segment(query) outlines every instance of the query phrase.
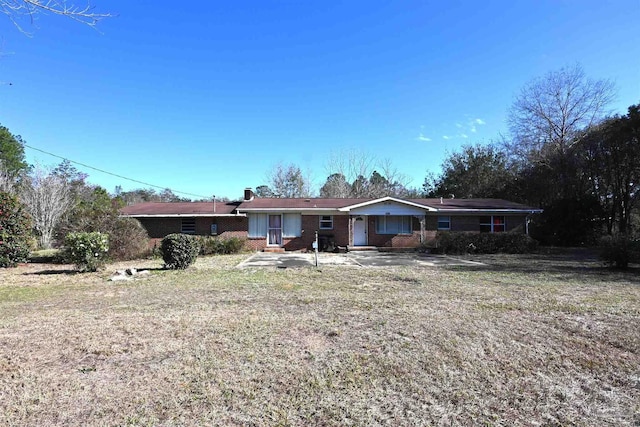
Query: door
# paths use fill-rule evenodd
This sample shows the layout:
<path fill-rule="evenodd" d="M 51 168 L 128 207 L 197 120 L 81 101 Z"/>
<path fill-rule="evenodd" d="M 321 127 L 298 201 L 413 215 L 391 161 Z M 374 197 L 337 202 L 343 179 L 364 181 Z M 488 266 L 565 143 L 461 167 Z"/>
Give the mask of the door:
<path fill-rule="evenodd" d="M 281 215 L 268 215 L 268 238 L 267 245 L 275 245 L 282 246 L 282 219 Z"/>
<path fill-rule="evenodd" d="M 365 218 L 361 216 L 355 218 L 353 229 L 353 242 L 354 246 L 367 246 L 367 237 L 366 230 L 367 226 Z"/>

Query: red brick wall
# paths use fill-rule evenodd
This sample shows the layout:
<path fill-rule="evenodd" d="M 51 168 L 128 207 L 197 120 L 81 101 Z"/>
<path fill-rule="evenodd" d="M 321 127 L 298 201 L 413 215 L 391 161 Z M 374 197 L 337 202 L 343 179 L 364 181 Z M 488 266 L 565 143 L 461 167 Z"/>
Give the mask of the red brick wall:
<path fill-rule="evenodd" d="M 390 247 L 405 248 L 416 247 L 420 245 L 420 222 L 418 218 L 412 217 L 412 234 L 399 234 L 395 235 L 391 234 L 377 234 L 376 229 L 375 216 L 368 216 L 368 245 L 380 247 Z"/>
<path fill-rule="evenodd" d="M 479 217 L 488 215 L 462 216 L 455 216 L 451 215 L 451 231 L 461 231 L 480 232 L 480 222 Z M 506 224 L 505 231 L 519 231 L 524 233 L 526 229 L 525 228 L 526 215 L 504 215 Z M 437 217 L 436 222 L 433 229 L 437 229 Z"/>
<path fill-rule="evenodd" d="M 196 235 L 210 235 L 211 224 L 217 224 L 218 235 L 225 237 L 247 237 L 248 221 L 246 217 L 237 216 L 239 217 L 195 217 Z M 169 234 L 181 232 L 182 218 L 167 217 L 163 218 L 137 218 L 147 231 L 150 237 L 154 239 L 160 239 Z"/>
<path fill-rule="evenodd" d="M 302 237 L 283 239 L 283 245 L 286 250 L 310 250 L 317 229 L 319 236 L 331 237 L 337 246 L 346 246 L 350 244 L 350 215 L 333 215 L 334 222 L 332 230 L 319 230 L 319 215 L 302 215 Z M 248 238 L 248 218 L 240 217 L 196 217 L 196 235 L 209 235 L 211 224 L 216 223 L 218 227 L 218 236 L 225 238 L 234 237 L 247 238 L 246 246 L 253 250 L 263 250 L 267 245 L 267 238 Z M 416 247 L 420 245 L 420 222 L 418 218 L 413 218 L 411 234 L 401 235 L 377 235 L 375 225 L 375 216 L 368 216 L 368 245 L 383 247 Z M 139 218 L 140 221 L 155 242 L 168 234 L 181 232 L 181 218 Z M 470 231 L 479 232 L 479 215 L 467 215 L 459 216 L 451 215 L 451 231 Z M 507 231 L 524 231 L 526 215 L 505 216 Z M 426 220 L 425 243 L 433 242 L 437 228 L 437 215 L 427 215 Z"/>

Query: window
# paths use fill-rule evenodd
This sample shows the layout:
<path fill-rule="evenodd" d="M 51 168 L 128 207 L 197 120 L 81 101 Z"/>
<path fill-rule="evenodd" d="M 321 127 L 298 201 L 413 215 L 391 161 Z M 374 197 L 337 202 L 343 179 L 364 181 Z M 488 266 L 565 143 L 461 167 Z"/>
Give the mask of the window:
<path fill-rule="evenodd" d="M 480 232 L 504 232 L 506 224 L 504 216 L 481 216 L 480 219 Z"/>
<path fill-rule="evenodd" d="M 293 213 L 289 214 L 283 214 L 283 237 L 301 237 L 301 214 Z"/>
<path fill-rule="evenodd" d="M 412 231 L 412 217 L 408 216 L 396 216 L 391 215 L 387 216 L 376 216 L 376 234 L 410 234 Z"/>
<path fill-rule="evenodd" d="M 195 234 L 196 229 L 195 220 L 194 218 L 184 218 L 186 219 L 182 219 L 181 226 L 181 233 L 188 234 Z"/>
<path fill-rule="evenodd" d="M 450 230 L 451 227 L 451 223 L 450 216 L 439 216 L 437 222 L 437 229 L 440 230 Z"/>
<path fill-rule="evenodd" d="M 271 233 L 271 241 L 275 242 L 279 241 L 278 236 L 289 237 L 301 237 L 301 215 L 297 213 L 277 214 L 273 215 L 261 214 L 254 214 L 252 213 L 248 215 L 249 228 L 248 226 L 248 237 L 251 238 L 267 237 L 268 229 Z"/>
<path fill-rule="evenodd" d="M 249 224 L 248 231 L 248 237 L 252 238 L 261 237 L 267 237 L 267 214 L 248 214 L 248 220 Z"/>
<path fill-rule="evenodd" d="M 320 216 L 319 228 L 324 230 L 328 230 L 333 229 L 333 216 L 331 215 L 322 215 L 324 216 Z"/>

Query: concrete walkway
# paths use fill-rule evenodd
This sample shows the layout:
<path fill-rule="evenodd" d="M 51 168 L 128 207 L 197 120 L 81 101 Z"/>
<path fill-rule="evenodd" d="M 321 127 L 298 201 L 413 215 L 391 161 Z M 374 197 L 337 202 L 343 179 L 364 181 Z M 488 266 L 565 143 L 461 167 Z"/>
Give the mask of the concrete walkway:
<path fill-rule="evenodd" d="M 319 266 L 334 265 L 369 267 L 404 266 L 445 266 L 464 265 L 483 266 L 484 264 L 477 262 L 463 260 L 443 255 L 436 255 L 417 253 L 380 252 L 376 251 L 364 251 L 338 254 L 330 253 L 319 253 L 318 260 Z M 310 267 L 315 266 L 315 257 L 313 253 L 292 252 L 278 253 L 271 253 L 257 252 L 249 258 L 240 263 L 237 267 L 241 269 L 248 268 L 273 267 L 278 268 L 301 267 Z"/>

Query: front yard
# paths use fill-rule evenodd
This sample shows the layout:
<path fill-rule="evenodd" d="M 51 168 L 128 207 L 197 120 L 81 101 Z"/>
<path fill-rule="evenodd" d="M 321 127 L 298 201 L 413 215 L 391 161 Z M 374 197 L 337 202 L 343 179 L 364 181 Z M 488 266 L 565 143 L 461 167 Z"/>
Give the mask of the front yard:
<path fill-rule="evenodd" d="M 161 261 L 129 262 L 127 266 L 150 268 L 152 273 L 128 282 L 106 281 L 118 265 L 96 274 L 73 274 L 68 266 L 36 265 L 0 270 L 0 425 L 93 425 L 297 425 L 407 425 L 565 425 L 612 426 L 640 424 L 640 277 L 637 270 L 625 273 L 605 270 L 594 260 L 558 255 L 473 257 L 489 266 L 367 268 L 350 266 L 291 269 L 235 269 L 245 255 L 199 258 L 195 267 L 183 272 L 160 271 Z"/>

